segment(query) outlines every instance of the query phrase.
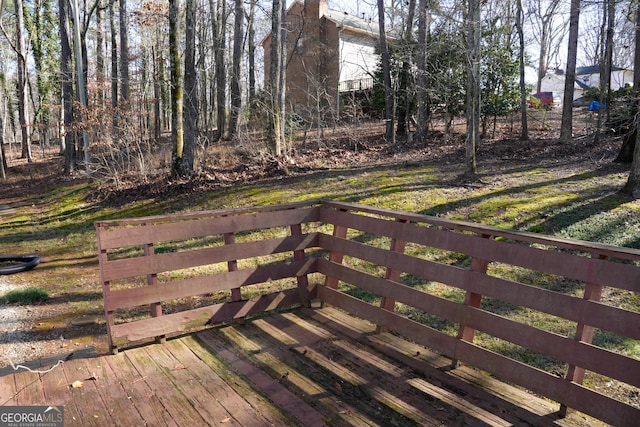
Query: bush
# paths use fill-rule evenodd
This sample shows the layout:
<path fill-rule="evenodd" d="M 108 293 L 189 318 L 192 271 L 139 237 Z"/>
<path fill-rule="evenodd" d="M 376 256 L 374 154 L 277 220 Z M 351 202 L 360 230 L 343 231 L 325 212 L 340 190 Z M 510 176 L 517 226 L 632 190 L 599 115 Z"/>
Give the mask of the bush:
<path fill-rule="evenodd" d="M 39 288 L 30 287 L 23 289 L 18 289 L 7 292 L 4 296 L 0 297 L 0 303 L 7 304 L 13 304 L 26 305 L 44 301 L 48 299 L 49 295 L 47 291 L 43 289 Z"/>

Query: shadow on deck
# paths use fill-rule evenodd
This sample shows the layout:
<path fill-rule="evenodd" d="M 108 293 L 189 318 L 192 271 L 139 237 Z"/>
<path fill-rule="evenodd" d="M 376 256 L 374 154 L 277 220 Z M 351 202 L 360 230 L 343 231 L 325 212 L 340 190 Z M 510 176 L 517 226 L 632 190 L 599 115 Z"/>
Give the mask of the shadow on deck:
<path fill-rule="evenodd" d="M 130 349 L 113 355 L 72 359 L 45 374 L 28 372 L 8 373 L 0 377 L 0 405 L 64 405 L 66 426 L 182 426 L 189 425 L 254 426 L 289 425 L 312 426 L 380 425 L 389 426 L 461 425 L 484 426 L 532 425 L 590 426 L 603 424 L 574 411 L 565 418 L 557 418 L 558 405 L 494 379 L 482 372 L 463 366 L 451 370 L 450 360 L 389 334 L 376 334 L 374 325 L 333 308 L 303 309 L 272 314 L 249 321 L 215 328 L 162 343 Z M 70 387 L 76 381 L 81 381 L 82 387 Z"/>

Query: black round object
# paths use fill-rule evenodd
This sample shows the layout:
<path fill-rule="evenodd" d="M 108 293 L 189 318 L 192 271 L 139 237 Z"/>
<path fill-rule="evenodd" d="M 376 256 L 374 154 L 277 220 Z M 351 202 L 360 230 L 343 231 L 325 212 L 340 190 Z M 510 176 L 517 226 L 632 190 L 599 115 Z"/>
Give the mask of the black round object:
<path fill-rule="evenodd" d="M 4 256 L 0 256 L 0 263 L 7 262 L 15 262 L 20 264 L 13 265 L 7 266 L 9 267 L 0 268 L 0 275 L 7 275 L 30 270 L 39 264 L 40 260 L 39 256 L 33 255 L 6 255 Z"/>

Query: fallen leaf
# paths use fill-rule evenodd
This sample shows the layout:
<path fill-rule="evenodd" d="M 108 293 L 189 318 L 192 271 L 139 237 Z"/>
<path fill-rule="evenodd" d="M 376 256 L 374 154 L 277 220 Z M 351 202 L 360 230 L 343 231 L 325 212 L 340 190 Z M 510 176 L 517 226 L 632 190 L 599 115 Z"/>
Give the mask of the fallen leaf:
<path fill-rule="evenodd" d="M 78 380 L 75 380 L 71 385 L 72 388 L 81 388 L 83 386 L 83 382 Z"/>
<path fill-rule="evenodd" d="M 225 418 L 221 420 L 220 419 L 220 423 L 227 423 L 231 421 L 231 419 L 232 418 L 228 417 L 226 418 Z"/>

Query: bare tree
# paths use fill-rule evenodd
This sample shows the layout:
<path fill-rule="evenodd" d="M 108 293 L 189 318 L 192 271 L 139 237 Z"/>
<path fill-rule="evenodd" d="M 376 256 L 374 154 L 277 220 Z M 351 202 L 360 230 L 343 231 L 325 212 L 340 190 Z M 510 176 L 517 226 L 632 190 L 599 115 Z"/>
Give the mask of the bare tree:
<path fill-rule="evenodd" d="M 64 173 L 68 175 L 72 173 L 75 169 L 76 145 L 74 135 L 70 130 L 73 119 L 73 91 L 72 68 L 72 53 L 69 40 L 68 31 L 68 19 L 67 0 L 58 0 L 59 27 L 61 50 L 61 84 L 63 107 L 63 113 L 64 127 L 66 131 L 64 137 L 65 141 L 64 146 Z"/>
<path fill-rule="evenodd" d="M 467 174 L 476 174 L 476 151 L 480 141 L 480 69 L 481 53 L 480 49 L 481 33 L 480 8 L 480 0 L 468 0 L 468 9 L 466 15 L 468 33 L 467 34 L 467 106 L 466 117 L 467 121 L 466 150 L 465 161 Z"/>
<path fill-rule="evenodd" d="M 226 45 L 226 1 L 219 1 L 217 5 L 216 16 L 213 20 L 213 26 L 212 30 L 214 34 L 213 46 L 215 61 L 215 81 L 216 105 L 217 107 L 216 120 L 218 132 L 218 138 L 222 138 L 225 133 L 226 113 L 226 88 L 227 84 L 225 55 Z M 210 0 L 210 4 L 214 1 Z"/>
<path fill-rule="evenodd" d="M 120 38 L 120 73 L 121 85 L 120 83 L 122 100 L 126 103 L 129 101 L 129 68 L 128 35 L 129 33 L 128 24 L 127 5 L 126 0 L 119 0 Z"/>
<path fill-rule="evenodd" d="M 427 87 L 427 67 L 426 62 L 427 40 L 427 33 L 430 21 L 430 15 L 428 11 L 427 0 L 419 0 L 418 9 L 418 21 L 416 62 L 417 72 L 416 80 L 417 92 L 417 122 L 416 139 L 425 139 L 428 130 L 429 110 L 429 101 Z"/>
<path fill-rule="evenodd" d="M 286 77 L 285 70 L 286 66 L 285 61 L 286 52 L 284 48 L 286 41 L 284 38 L 286 33 L 285 21 L 286 11 L 286 2 L 283 0 L 273 0 L 272 9 L 272 22 L 270 56 L 269 79 L 270 103 L 270 118 L 267 136 L 267 143 L 276 156 L 282 156 L 286 151 L 285 131 L 286 113 L 284 106 L 285 81 Z"/>
<path fill-rule="evenodd" d="M 415 0 L 409 0 L 408 5 L 408 11 L 405 26 L 402 50 L 403 50 L 402 67 L 400 71 L 399 86 L 399 91 L 400 100 L 398 103 L 398 114 L 397 135 L 405 135 L 409 126 L 409 120 L 412 101 L 414 97 L 414 84 L 409 80 L 412 74 L 411 70 L 414 57 L 415 45 L 415 40 L 413 35 L 413 31 L 416 2 Z"/>
<path fill-rule="evenodd" d="M 599 99 L 600 105 L 610 105 L 611 89 L 611 78 L 613 51 L 613 39 L 615 15 L 615 0 L 604 0 L 602 5 L 603 9 L 601 31 L 602 40 L 601 47 L 603 52 L 599 64 L 600 77 L 599 88 Z M 603 112 L 606 112 L 607 118 L 609 109 L 598 108 L 597 115 L 597 123 L 594 136 L 594 143 L 598 143 L 599 141 L 603 119 Z"/>
<path fill-rule="evenodd" d="M 551 57 L 554 50 L 559 48 L 565 32 L 565 26 L 563 22 L 558 22 L 562 14 L 558 13 L 560 6 L 564 4 L 562 0 L 535 0 L 530 3 L 528 11 L 532 24 L 532 34 L 539 46 L 537 91 L 541 91 L 541 82 L 546 75 L 548 70 Z"/>
<path fill-rule="evenodd" d="M 256 97 L 256 81 L 255 58 L 256 47 L 255 38 L 255 13 L 257 0 L 250 0 L 250 5 L 249 12 L 247 16 L 248 36 L 248 62 L 249 84 L 249 91 L 248 95 L 249 105 L 252 105 Z"/>
<path fill-rule="evenodd" d="M 638 130 L 640 127 L 640 96 L 640 2 L 638 2 L 636 7 L 635 46 L 634 69 L 634 76 L 635 114 L 635 129 L 631 134 L 634 138 L 635 147 L 633 151 L 633 158 L 631 168 L 628 179 L 622 191 L 636 199 L 640 199 L 640 139 Z"/>
<path fill-rule="evenodd" d="M 185 94 L 184 99 L 184 149 L 180 171 L 180 175 L 190 175 L 194 173 L 195 148 L 197 143 L 198 133 L 198 101 L 196 69 L 196 15 L 195 0 L 186 0 L 185 29 L 185 62 L 184 85 Z"/>
<path fill-rule="evenodd" d="M 2 23 L 2 31 L 17 56 L 17 85 L 18 107 L 18 113 L 21 132 L 21 144 L 22 148 L 21 157 L 28 159 L 28 162 L 32 162 L 30 129 L 31 125 L 29 117 L 29 94 L 27 62 L 27 46 L 25 40 L 25 30 L 23 6 L 22 0 L 14 0 L 14 10 L 16 18 L 15 29 L 15 41 L 12 41 Z M 2 1 L 0 1 L 0 10 L 2 5 Z"/>
<path fill-rule="evenodd" d="M 179 0 L 169 0 L 169 34 L 171 74 L 171 84 L 172 136 L 173 152 L 172 175 L 176 176 L 180 176 L 184 174 L 183 165 L 184 147 L 183 110 L 183 90 L 181 78 L 181 70 L 179 44 L 178 36 L 179 34 Z"/>
<path fill-rule="evenodd" d="M 377 0 L 378 9 L 379 31 L 379 42 L 381 54 L 382 68 L 385 99 L 385 120 L 386 124 L 385 139 L 393 144 L 395 143 L 394 120 L 394 97 L 391 79 L 390 62 L 389 48 L 386 37 L 384 0 Z"/>
<path fill-rule="evenodd" d="M 241 75 L 241 66 L 243 50 L 244 34 L 243 28 L 244 18 L 244 13 L 243 0 L 235 0 L 234 38 L 233 47 L 233 54 L 231 80 L 231 107 L 228 134 L 228 138 L 232 139 L 237 132 L 238 122 L 242 106 L 241 87 L 240 83 Z"/>
<path fill-rule="evenodd" d="M 567 55 L 567 65 L 565 75 L 565 80 L 563 106 L 561 127 L 560 140 L 567 142 L 571 140 L 573 135 L 573 101 L 574 87 L 576 75 L 576 65 L 579 28 L 580 0 L 571 0 L 570 17 L 569 35 Z"/>
<path fill-rule="evenodd" d="M 522 0 L 517 0 L 516 11 L 516 17 L 515 17 L 519 43 L 519 51 L 518 55 L 519 63 L 520 85 L 520 99 L 521 121 L 521 134 L 520 139 L 524 141 L 529 139 L 528 131 L 527 110 L 527 91 L 525 77 L 525 43 L 523 25 L 524 17 L 524 13 L 522 4 Z"/>

